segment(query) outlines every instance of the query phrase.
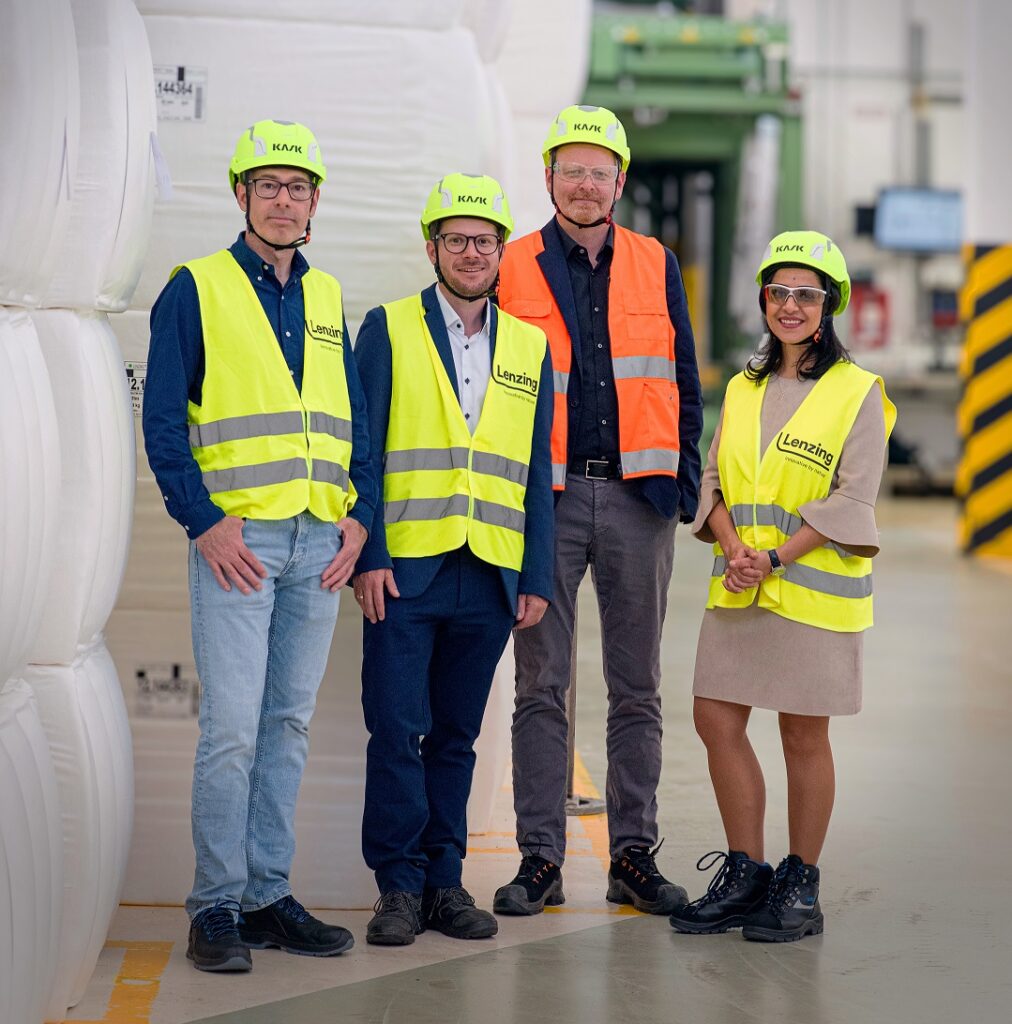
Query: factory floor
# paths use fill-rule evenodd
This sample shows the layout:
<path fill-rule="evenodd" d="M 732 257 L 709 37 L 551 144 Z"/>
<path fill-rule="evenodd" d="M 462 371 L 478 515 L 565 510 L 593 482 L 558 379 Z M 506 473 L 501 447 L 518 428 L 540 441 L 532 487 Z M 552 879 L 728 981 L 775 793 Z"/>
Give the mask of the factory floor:
<path fill-rule="evenodd" d="M 564 869 L 567 904 L 532 919 L 502 918 L 496 939 L 465 943 L 427 932 L 408 948 L 369 947 L 364 940 L 368 908 L 320 913 L 352 929 L 358 942 L 351 952 L 335 959 L 295 958 L 276 951 L 254 951 L 254 971 L 241 977 L 199 974 L 186 961 L 186 920 L 180 908 L 121 907 L 86 997 L 66 1019 L 111 1024 L 174 1024 L 212 1020 L 219 1024 L 398 1024 L 674 1021 L 690 1024 L 942 1024 L 1003 1024 L 1012 1019 L 1012 675 L 1007 647 L 1012 628 L 1012 563 L 967 560 L 955 551 L 955 509 L 947 502 L 882 501 L 879 510 L 883 554 L 875 561 L 876 627 L 867 635 L 864 712 L 832 723 L 838 783 L 836 808 L 821 866 L 825 935 L 786 945 L 749 944 L 738 933 L 694 937 L 675 934 L 664 918 L 647 917 L 604 901 L 607 839 L 603 817 L 571 818 L 570 854 Z M 657 858 L 663 872 L 699 896 L 709 877 L 694 870 L 697 857 L 724 844 L 700 745 L 691 726 L 691 667 L 709 563 L 708 550 L 680 528 L 664 643 L 665 763 L 658 799 L 664 845 Z M 579 791 L 604 789 L 604 696 L 593 594 L 588 585 L 581 597 L 577 731 Z M 501 791 L 492 832 L 471 836 L 464 881 L 483 906 L 516 869 L 509 788 Z M 786 852 L 785 783 L 774 714 L 756 712 L 749 732 L 768 776 L 767 855 L 774 861 Z M 342 615 L 358 614 L 348 601 Z"/>

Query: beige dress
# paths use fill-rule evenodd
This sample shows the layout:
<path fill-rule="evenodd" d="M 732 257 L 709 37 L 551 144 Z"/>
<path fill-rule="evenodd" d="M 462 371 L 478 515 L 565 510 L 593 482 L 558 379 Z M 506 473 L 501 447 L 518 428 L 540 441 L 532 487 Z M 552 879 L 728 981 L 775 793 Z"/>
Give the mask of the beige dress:
<path fill-rule="evenodd" d="M 698 639 L 693 695 L 795 714 L 819 716 L 854 714 L 861 708 L 863 634 L 836 632 L 798 623 L 753 605 L 743 609 L 706 609 Z M 881 388 L 872 386 L 842 450 L 828 497 L 801 506 L 797 513 L 814 528 L 851 553 L 871 557 L 879 551 L 874 507 L 885 462 L 886 440 Z M 773 376 L 766 386 L 761 415 L 761 442 L 764 451 L 814 386 L 816 380 L 791 380 Z M 699 539 L 712 543 L 716 540 L 705 523 L 721 491 L 716 459 L 721 431 L 718 424 L 701 482 L 699 509 L 691 530 Z"/>

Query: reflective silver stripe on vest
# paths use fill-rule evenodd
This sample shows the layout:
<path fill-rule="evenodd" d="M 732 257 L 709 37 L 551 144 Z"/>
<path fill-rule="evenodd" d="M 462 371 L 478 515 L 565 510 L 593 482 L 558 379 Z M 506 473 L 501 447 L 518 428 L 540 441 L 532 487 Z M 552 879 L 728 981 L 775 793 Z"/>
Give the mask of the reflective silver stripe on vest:
<path fill-rule="evenodd" d="M 417 498 L 386 502 L 384 508 L 385 521 L 389 524 L 404 521 L 438 520 L 453 516 L 467 516 L 470 501 L 466 495 L 454 495 L 447 498 Z"/>
<path fill-rule="evenodd" d="M 528 466 L 524 463 L 494 454 L 475 451 L 472 462 L 472 470 L 486 475 L 498 477 L 526 488 L 528 473 Z"/>
<path fill-rule="evenodd" d="M 567 468 L 565 464 L 559 463 L 552 463 L 552 481 L 553 487 L 564 487 L 566 478 Z"/>
<path fill-rule="evenodd" d="M 280 412 L 255 414 L 225 418 L 201 424 L 189 424 L 189 440 L 192 448 L 205 447 L 220 443 L 245 439 L 299 433 L 304 433 L 303 415 L 299 412 Z"/>
<path fill-rule="evenodd" d="M 523 533 L 525 521 L 525 513 L 497 503 L 475 499 L 474 506 L 474 517 L 476 521 L 489 525 L 502 527 L 516 532 Z"/>
<path fill-rule="evenodd" d="M 553 370 L 554 391 L 557 393 L 566 394 L 568 390 L 568 386 L 570 374 L 559 370 Z"/>
<path fill-rule="evenodd" d="M 626 452 L 621 453 L 621 460 L 623 475 L 646 472 L 677 472 L 679 461 L 679 452 L 668 449 L 645 449 L 640 451 Z"/>
<path fill-rule="evenodd" d="M 873 591 L 871 573 L 861 577 L 848 577 L 818 569 L 798 563 L 792 563 L 786 567 L 782 578 L 794 584 L 816 592 L 840 597 L 856 599 L 870 597 Z M 722 577 L 726 570 L 726 560 L 723 555 L 715 559 L 712 573 L 713 577 Z"/>
<path fill-rule="evenodd" d="M 647 356 L 626 356 L 612 359 L 615 380 L 638 378 L 654 378 L 675 381 L 675 361 L 665 357 Z"/>
<path fill-rule="evenodd" d="M 204 484 L 210 494 L 274 485 L 308 477 L 306 459 L 295 458 L 267 463 L 204 472 L 202 476 Z"/>
<path fill-rule="evenodd" d="M 312 432 L 329 435 L 341 441 L 351 442 L 353 438 L 351 420 L 337 417 L 321 412 L 309 412 L 309 428 Z"/>
<path fill-rule="evenodd" d="M 803 518 L 790 512 L 778 505 L 758 504 L 755 508 L 758 524 L 753 524 L 753 506 L 744 504 L 731 505 L 730 512 L 736 526 L 758 525 L 763 526 L 775 526 L 781 533 L 792 537 L 804 524 Z M 827 541 L 822 547 L 832 550 L 842 558 L 852 558 L 861 557 L 850 552 L 831 541 Z"/>
<path fill-rule="evenodd" d="M 466 469 L 468 460 L 468 449 L 460 447 L 454 448 L 421 448 L 386 452 L 384 459 L 384 473 L 409 472 L 419 470 L 443 470 Z"/>
<path fill-rule="evenodd" d="M 345 491 L 349 490 L 349 472 L 341 464 L 326 460 L 318 459 L 312 459 L 312 480 L 335 485 Z"/>

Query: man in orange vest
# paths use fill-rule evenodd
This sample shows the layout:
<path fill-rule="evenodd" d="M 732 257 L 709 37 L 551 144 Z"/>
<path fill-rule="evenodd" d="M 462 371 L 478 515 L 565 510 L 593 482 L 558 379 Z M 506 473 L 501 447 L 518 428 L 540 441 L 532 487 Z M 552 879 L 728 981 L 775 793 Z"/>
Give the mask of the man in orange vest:
<path fill-rule="evenodd" d="M 561 867 L 565 854 L 565 809 L 568 750 L 567 703 L 578 587 L 590 564 L 599 604 L 609 707 L 607 729 L 607 802 L 611 857 L 607 898 L 649 913 L 668 914 L 687 901 L 685 890 L 664 878 L 657 868 L 656 792 L 661 766 L 660 640 L 671 572 L 676 521 L 691 522 L 697 508 L 702 404 L 693 336 L 676 256 L 657 241 L 613 224 L 612 215 L 625 183 L 630 154 L 623 125 L 610 110 L 576 105 L 560 112 L 543 147 L 547 189 L 557 213 L 546 226 L 506 246 L 498 301 L 504 310 L 544 329 L 551 345 L 555 391 L 552 458 L 556 506 L 555 600 L 539 625 L 516 634 L 517 695 L 513 726 L 514 793 L 521 864 L 517 877 L 497 891 L 493 907 L 497 913 L 529 915 L 563 902 Z"/>

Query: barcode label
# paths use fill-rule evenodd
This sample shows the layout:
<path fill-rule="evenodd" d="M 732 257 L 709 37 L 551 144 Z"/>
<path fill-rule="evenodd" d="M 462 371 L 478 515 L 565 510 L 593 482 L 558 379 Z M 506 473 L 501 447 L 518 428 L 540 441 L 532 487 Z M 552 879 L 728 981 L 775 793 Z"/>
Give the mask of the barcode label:
<path fill-rule="evenodd" d="M 144 390 L 146 379 L 147 362 L 125 361 L 125 368 L 131 400 L 133 415 L 138 418 L 142 414 Z"/>
<path fill-rule="evenodd" d="M 207 69 L 185 66 L 155 65 L 154 70 L 157 110 L 158 120 L 187 121 L 203 121 L 205 116 L 205 106 L 207 82 Z"/>

